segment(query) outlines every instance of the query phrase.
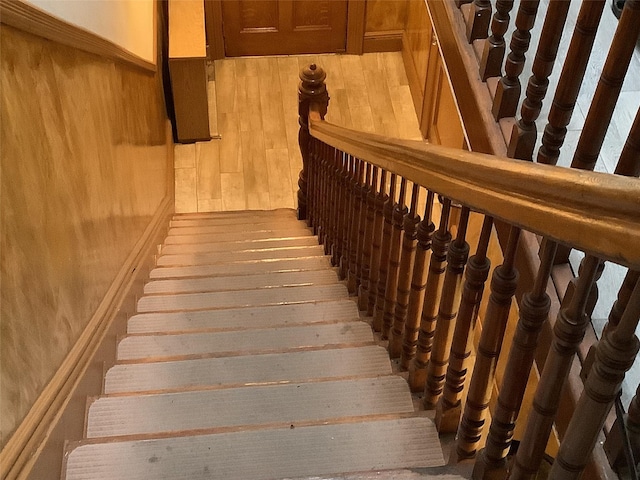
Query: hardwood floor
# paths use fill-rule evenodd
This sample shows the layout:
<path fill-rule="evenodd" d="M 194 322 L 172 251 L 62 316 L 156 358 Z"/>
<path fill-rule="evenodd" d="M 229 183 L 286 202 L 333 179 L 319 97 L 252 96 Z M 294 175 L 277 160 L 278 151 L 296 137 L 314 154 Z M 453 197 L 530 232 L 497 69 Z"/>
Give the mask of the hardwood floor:
<path fill-rule="evenodd" d="M 229 58 L 215 62 L 215 84 L 208 89 L 215 92 L 215 101 L 217 128 L 221 138 L 193 144 L 175 145 L 176 213 L 257 209 L 296 208 L 298 174 L 302 166 L 298 143 L 297 102 L 298 74 L 303 66 L 315 62 L 327 71 L 327 87 L 331 98 L 327 120 L 342 126 L 405 139 L 421 139 L 419 128 L 400 52 L 366 54 L 362 56 L 346 55 L 319 55 Z"/>

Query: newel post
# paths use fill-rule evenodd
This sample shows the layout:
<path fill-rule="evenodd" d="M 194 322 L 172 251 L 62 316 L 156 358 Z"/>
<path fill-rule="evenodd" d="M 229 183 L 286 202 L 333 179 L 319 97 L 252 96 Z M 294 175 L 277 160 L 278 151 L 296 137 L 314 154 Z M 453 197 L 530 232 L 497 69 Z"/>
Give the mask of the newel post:
<path fill-rule="evenodd" d="M 309 197 L 308 186 L 309 170 L 311 161 L 309 123 L 308 120 L 310 107 L 311 103 L 316 104 L 320 107 L 320 114 L 323 119 L 328 109 L 329 96 L 324 82 L 326 75 L 323 69 L 315 64 L 311 64 L 301 70 L 299 75 L 300 81 L 298 90 L 299 106 L 299 134 L 298 139 L 302 157 L 303 165 L 299 175 L 298 186 L 298 220 L 308 219 L 308 201 Z"/>

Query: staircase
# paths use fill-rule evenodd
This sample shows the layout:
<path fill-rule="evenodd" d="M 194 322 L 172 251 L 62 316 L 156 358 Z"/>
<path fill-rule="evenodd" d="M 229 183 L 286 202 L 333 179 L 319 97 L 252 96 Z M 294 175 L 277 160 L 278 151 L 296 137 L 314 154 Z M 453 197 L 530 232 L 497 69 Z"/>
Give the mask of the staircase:
<path fill-rule="evenodd" d="M 63 479 L 266 479 L 303 477 L 398 469 L 387 478 L 400 478 L 399 469 L 422 468 L 419 479 L 442 473 L 443 454 L 435 427 L 425 412 L 417 412 L 404 377 L 394 375 L 386 350 L 376 342 L 370 326 L 359 318 L 358 309 L 312 232 L 288 210 L 175 215 L 159 257 L 137 306 L 138 313 L 129 319 L 127 333 L 118 343 L 116 363 L 105 373 L 102 396 L 88 400 L 84 440 L 66 446 Z"/>

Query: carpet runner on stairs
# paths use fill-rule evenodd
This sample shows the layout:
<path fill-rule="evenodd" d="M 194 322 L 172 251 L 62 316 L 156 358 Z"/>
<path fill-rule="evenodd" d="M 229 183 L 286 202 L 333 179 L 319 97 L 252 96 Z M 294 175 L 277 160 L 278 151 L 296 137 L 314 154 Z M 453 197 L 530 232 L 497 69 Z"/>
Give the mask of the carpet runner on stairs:
<path fill-rule="evenodd" d="M 103 395 L 88 400 L 84 440 L 67 445 L 64 473 L 66 480 L 134 479 L 209 479 L 242 480 L 316 477 L 443 466 L 443 455 L 433 421 L 416 411 L 405 379 L 393 374 L 386 350 L 376 344 L 370 326 L 359 318 L 357 307 L 308 228 L 289 209 L 270 212 L 239 212 L 175 215 L 165 243 L 136 308 L 138 312 L 128 320 L 127 334 L 118 342 L 116 363 L 105 373 Z"/>

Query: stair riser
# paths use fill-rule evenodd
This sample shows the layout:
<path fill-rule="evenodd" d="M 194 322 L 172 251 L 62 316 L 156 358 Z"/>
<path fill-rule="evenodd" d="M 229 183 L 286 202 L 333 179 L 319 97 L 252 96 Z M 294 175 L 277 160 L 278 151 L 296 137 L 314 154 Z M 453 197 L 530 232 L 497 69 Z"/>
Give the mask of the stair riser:
<path fill-rule="evenodd" d="M 331 301 L 316 303 L 307 303 L 213 310 L 205 311 L 137 314 L 128 320 L 128 333 L 181 332 L 192 330 L 223 329 L 229 330 L 237 329 L 279 327 L 291 325 L 300 325 L 327 322 L 349 321 L 358 319 L 358 313 L 355 303 L 348 299 L 338 301 Z"/>
<path fill-rule="evenodd" d="M 391 374 L 390 362 L 384 348 L 376 346 L 367 347 L 295 352 L 284 354 L 271 354 L 222 358 L 214 358 L 168 362 L 121 365 L 114 366 L 106 373 L 104 394 L 167 390 L 205 386 L 217 386 L 247 384 L 261 384 L 283 382 L 300 382 L 312 379 L 320 379 Z"/>
<path fill-rule="evenodd" d="M 341 284 L 332 285 L 281 287 L 246 291 L 235 291 L 203 293 L 143 296 L 138 302 L 137 309 L 138 313 L 151 312 L 167 312 L 185 310 L 192 310 L 241 307 L 323 301 L 347 297 L 348 293 L 346 287 Z"/>
<path fill-rule="evenodd" d="M 309 257 L 273 260 L 269 261 L 263 260 L 222 264 L 203 265 L 180 267 L 160 267 L 153 269 L 150 273 L 150 279 L 167 278 L 236 275 L 250 275 L 271 272 L 302 270 L 316 270 L 331 267 L 330 262 L 328 258 L 322 255 Z"/>
<path fill-rule="evenodd" d="M 197 292 L 206 292 L 236 290 L 249 290 L 261 288 L 266 288 L 307 285 L 317 285 L 338 284 L 337 272 L 329 270 L 320 270 L 312 272 L 290 272 L 240 276 L 175 280 L 158 280 L 147 283 L 144 288 L 144 294 L 163 294 Z"/>
<path fill-rule="evenodd" d="M 162 255 L 173 254 L 198 253 L 226 252 L 252 250 L 271 248 L 278 248 L 296 246 L 316 246 L 318 243 L 316 236 L 299 236 L 295 237 L 280 239 L 256 240 L 246 240 L 230 242 L 204 243 L 185 245 L 166 245 L 162 250 Z"/>
<path fill-rule="evenodd" d="M 281 228 L 261 231 L 227 232 L 208 234 L 193 234 L 189 235 L 183 234 L 176 234 L 165 239 L 165 245 L 182 244 L 193 244 L 223 242 L 237 242 L 257 240 L 263 240 L 289 238 L 294 237 L 313 236 L 311 229 L 302 230 L 298 228 Z"/>
<path fill-rule="evenodd" d="M 118 343 L 117 360 L 158 359 L 190 355 L 210 355 L 215 354 L 219 356 L 233 354 L 238 355 L 242 354 L 275 352 L 294 349 L 335 345 L 349 345 L 369 343 L 373 341 L 373 336 L 369 325 L 363 322 L 343 322 L 345 323 L 325 324 L 226 332 L 187 334 L 127 336 Z"/>
<path fill-rule="evenodd" d="M 311 246 L 307 247 L 291 247 L 271 249 L 260 249 L 252 251 L 240 252 L 226 252 L 205 254 L 165 255 L 158 256 L 157 266 L 181 266 L 211 264 L 232 262 L 237 261 L 250 261 L 315 256 L 324 255 L 324 247 L 320 246 Z"/>

